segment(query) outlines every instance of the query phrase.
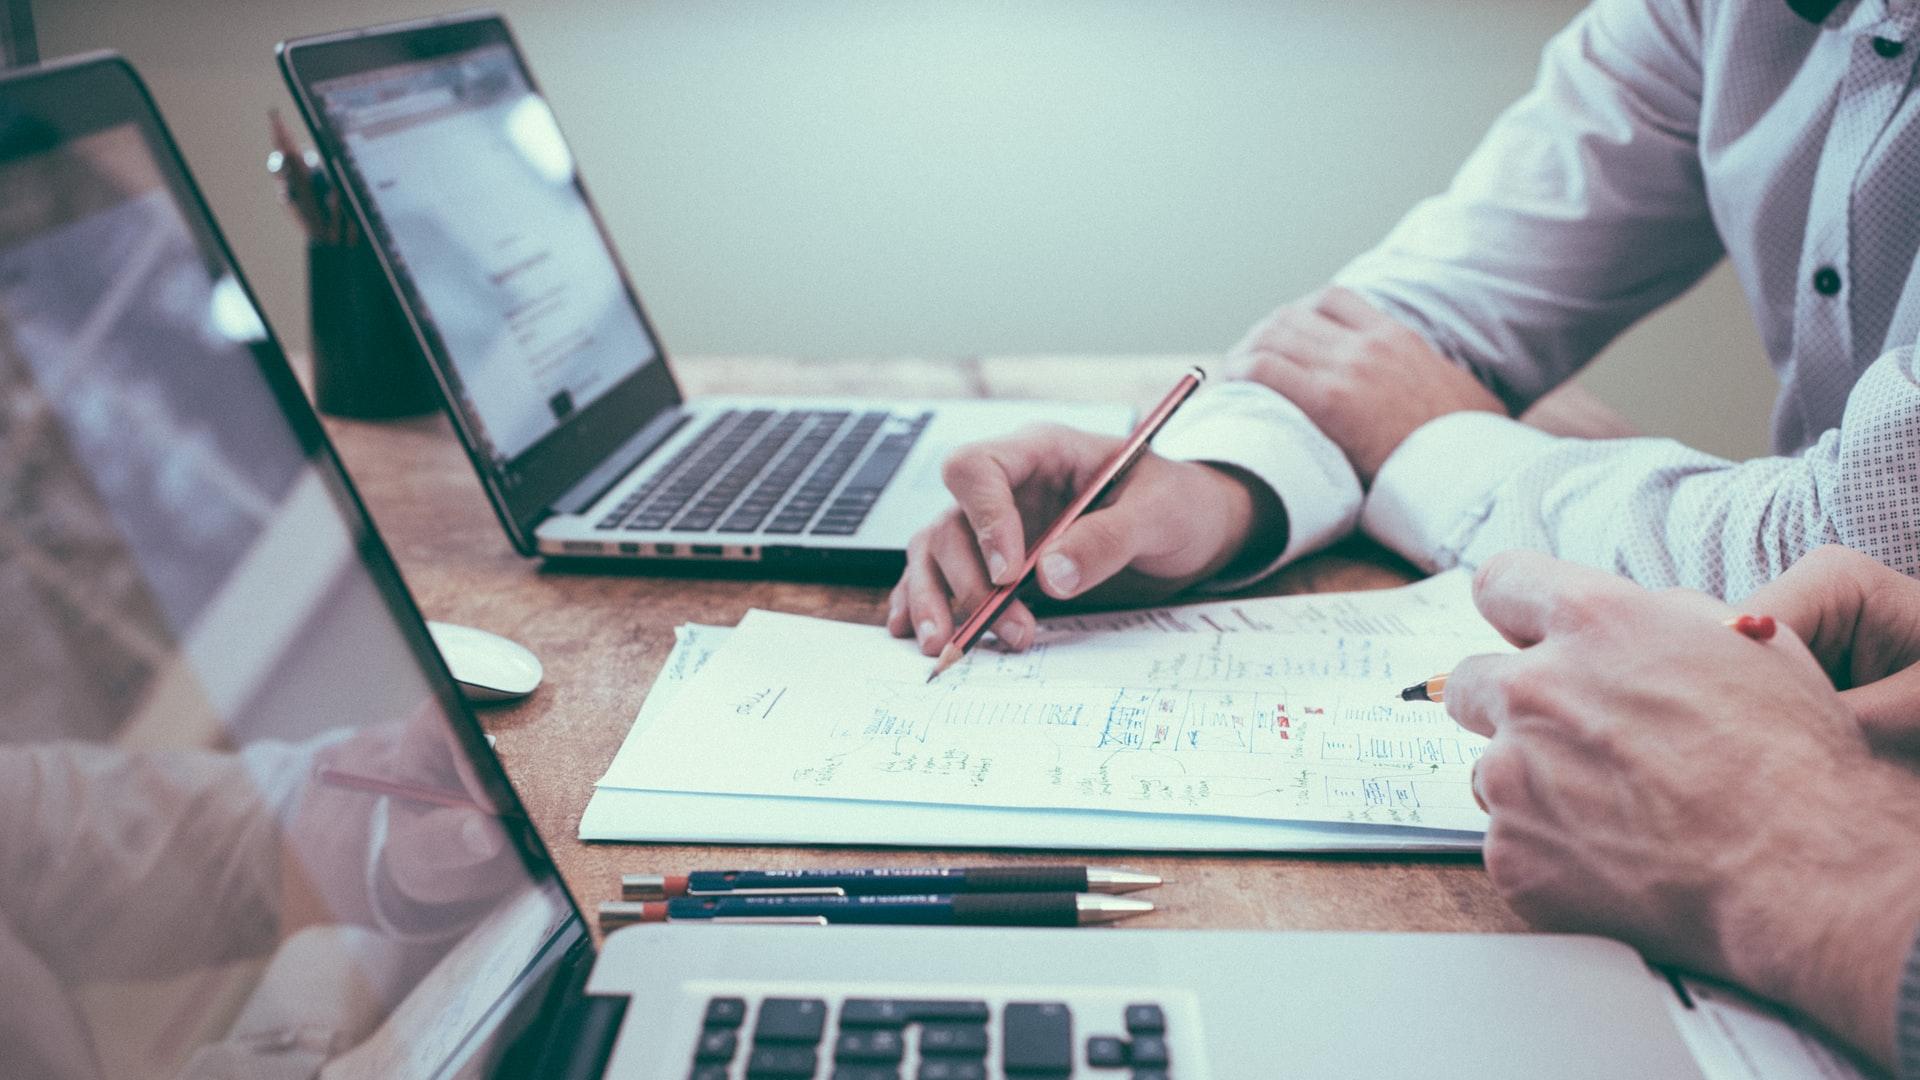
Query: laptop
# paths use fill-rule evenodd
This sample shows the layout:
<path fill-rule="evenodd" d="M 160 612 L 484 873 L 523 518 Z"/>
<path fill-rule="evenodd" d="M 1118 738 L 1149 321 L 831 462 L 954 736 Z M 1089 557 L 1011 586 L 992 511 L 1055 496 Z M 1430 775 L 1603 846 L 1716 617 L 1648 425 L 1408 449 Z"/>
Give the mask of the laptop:
<path fill-rule="evenodd" d="M 121 1077 L 625 1077 L 640 1080 L 1011 1080 L 1399 1076 L 1499 1078 L 1699 1075 L 1675 1024 L 1674 994 L 1625 946 L 1582 937 L 769 926 L 641 925 L 595 941 L 445 665 L 138 78 L 122 59 L 98 55 L 0 77 L 0 611 L 0 968 L 0 1075 L 111 1080 Z"/>
<path fill-rule="evenodd" d="M 950 504 L 938 470 L 955 447 L 1048 420 L 1116 436 L 1126 432 L 1131 412 L 1118 406 L 1064 402 L 859 399 L 684 398 L 673 379 L 666 353 L 592 205 L 564 137 L 503 19 L 476 13 L 285 42 L 278 49 L 282 70 L 325 158 L 378 252 L 443 391 L 444 403 L 507 533 L 523 555 L 758 563 L 769 573 L 811 569 L 896 571 L 911 536 Z"/>

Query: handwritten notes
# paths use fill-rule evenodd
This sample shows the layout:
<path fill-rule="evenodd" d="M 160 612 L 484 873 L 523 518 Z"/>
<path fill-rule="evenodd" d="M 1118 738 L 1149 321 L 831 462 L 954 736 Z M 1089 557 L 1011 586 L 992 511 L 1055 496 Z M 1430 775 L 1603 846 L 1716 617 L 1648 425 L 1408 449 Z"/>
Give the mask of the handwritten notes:
<path fill-rule="evenodd" d="M 982 648 L 928 687 L 929 661 L 882 629 L 755 611 L 717 645 L 660 714 L 637 728 L 602 784 L 640 789 L 986 806 L 1059 808 L 1472 829 L 1485 825 L 1468 789 L 1467 774 L 1483 743 L 1432 706 L 1397 702 L 1398 688 L 1447 668 L 1469 653 L 1506 648 L 1470 608 L 1463 579 L 1453 576 L 1390 592 L 1230 602 L 1050 621 L 1023 655 Z"/>

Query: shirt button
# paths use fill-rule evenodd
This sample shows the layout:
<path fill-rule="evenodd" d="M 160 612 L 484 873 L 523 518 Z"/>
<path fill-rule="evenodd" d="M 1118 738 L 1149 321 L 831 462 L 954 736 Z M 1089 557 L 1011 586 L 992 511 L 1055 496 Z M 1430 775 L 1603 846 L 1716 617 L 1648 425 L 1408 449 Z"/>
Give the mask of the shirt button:
<path fill-rule="evenodd" d="M 1872 41 L 1872 47 L 1879 56 L 1890 59 L 1898 57 L 1904 51 L 1904 42 L 1882 37 L 1874 37 Z"/>
<path fill-rule="evenodd" d="M 1830 266 L 1823 266 L 1816 271 L 1812 278 L 1813 287 L 1820 294 L 1824 296 L 1832 296 L 1838 293 L 1842 286 L 1842 280 L 1837 270 Z"/>

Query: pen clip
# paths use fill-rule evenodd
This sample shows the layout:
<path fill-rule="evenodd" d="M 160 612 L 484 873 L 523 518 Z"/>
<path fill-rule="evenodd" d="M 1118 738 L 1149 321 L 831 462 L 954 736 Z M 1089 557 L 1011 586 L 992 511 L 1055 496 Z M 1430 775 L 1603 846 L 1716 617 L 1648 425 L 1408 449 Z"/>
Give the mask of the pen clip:
<path fill-rule="evenodd" d="M 783 888 L 773 887 L 699 890 L 689 887 L 684 894 L 689 897 L 776 897 L 780 896 L 803 897 L 844 897 L 848 894 L 843 887 L 811 886 L 799 886 Z"/>
<path fill-rule="evenodd" d="M 830 923 L 826 916 L 737 916 L 735 917 L 714 917 L 703 921 L 717 923 L 744 925 L 754 924 L 767 925 L 794 925 L 825 926 Z"/>

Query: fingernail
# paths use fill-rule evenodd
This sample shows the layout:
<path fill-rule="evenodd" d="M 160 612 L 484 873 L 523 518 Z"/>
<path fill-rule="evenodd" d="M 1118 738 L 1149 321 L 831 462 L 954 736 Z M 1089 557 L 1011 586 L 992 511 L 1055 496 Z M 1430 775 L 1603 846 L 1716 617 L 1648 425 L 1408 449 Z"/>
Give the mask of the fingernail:
<path fill-rule="evenodd" d="M 917 629 L 917 634 L 920 640 L 924 642 L 934 637 L 937 632 L 937 626 L 932 620 L 924 620 L 919 625 Z"/>
<path fill-rule="evenodd" d="M 898 601 L 892 601 L 889 605 L 886 623 L 890 627 L 898 622 L 901 614 L 901 609 Z"/>
<path fill-rule="evenodd" d="M 996 584 L 1004 584 L 1004 577 L 1008 568 L 1008 563 L 1005 557 L 997 552 L 993 552 L 988 555 L 987 564 L 990 579 Z"/>
<path fill-rule="evenodd" d="M 1051 553 L 1042 559 L 1042 569 L 1048 583 L 1056 592 L 1071 593 L 1075 591 L 1079 583 L 1079 571 L 1074 562 L 1068 557 L 1059 553 Z"/>
<path fill-rule="evenodd" d="M 999 631 L 1006 644 L 1015 649 L 1025 649 L 1029 643 L 1031 635 L 1031 630 L 1025 623 L 1016 622 L 1006 626 Z"/>
<path fill-rule="evenodd" d="M 498 850 L 497 833 L 485 819 L 476 815 L 470 817 L 463 824 L 461 831 L 462 840 L 470 853 L 476 856 L 490 857 Z"/>

